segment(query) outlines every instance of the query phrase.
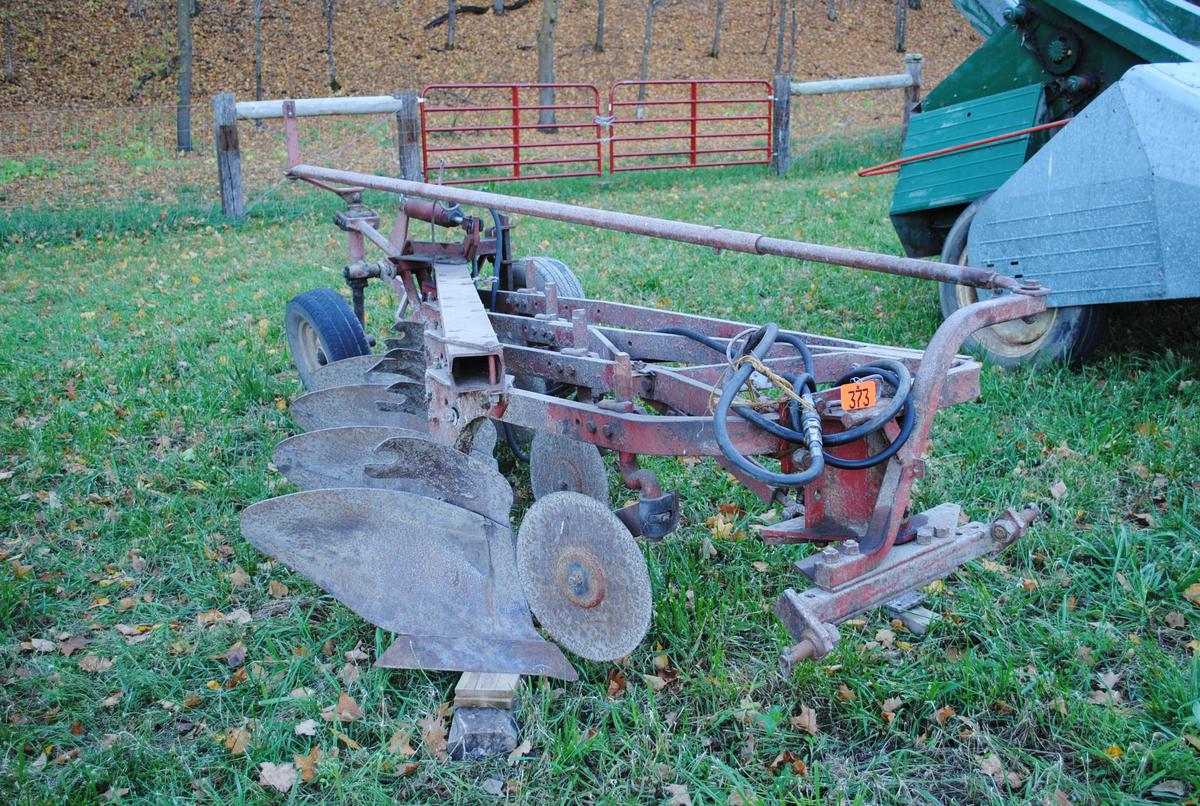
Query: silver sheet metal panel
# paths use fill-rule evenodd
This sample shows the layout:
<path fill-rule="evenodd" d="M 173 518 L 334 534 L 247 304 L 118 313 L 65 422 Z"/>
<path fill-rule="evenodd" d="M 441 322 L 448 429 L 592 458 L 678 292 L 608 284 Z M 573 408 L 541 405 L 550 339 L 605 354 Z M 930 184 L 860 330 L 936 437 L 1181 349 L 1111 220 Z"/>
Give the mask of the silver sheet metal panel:
<path fill-rule="evenodd" d="M 1200 63 L 1135 66 L 1093 102 L 985 201 L 973 222 L 967 243 L 971 264 L 1016 276 L 1035 278 L 1053 289 L 1049 304 L 1060 306 L 1200 296 Z"/>

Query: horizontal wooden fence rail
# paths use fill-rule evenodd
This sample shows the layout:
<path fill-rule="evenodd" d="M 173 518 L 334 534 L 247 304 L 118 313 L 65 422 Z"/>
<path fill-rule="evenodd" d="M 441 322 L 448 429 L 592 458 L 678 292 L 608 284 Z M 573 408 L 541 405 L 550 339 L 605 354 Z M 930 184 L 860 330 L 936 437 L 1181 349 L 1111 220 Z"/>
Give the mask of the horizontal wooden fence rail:
<path fill-rule="evenodd" d="M 897 74 L 859 77 L 803 82 L 792 82 L 790 76 L 776 76 L 773 86 L 774 106 L 772 166 L 777 174 L 781 176 L 790 168 L 790 96 L 803 96 L 885 90 L 904 89 L 903 114 L 903 131 L 906 132 L 910 117 L 920 100 L 923 68 L 923 56 L 914 53 L 905 55 L 905 72 Z"/>

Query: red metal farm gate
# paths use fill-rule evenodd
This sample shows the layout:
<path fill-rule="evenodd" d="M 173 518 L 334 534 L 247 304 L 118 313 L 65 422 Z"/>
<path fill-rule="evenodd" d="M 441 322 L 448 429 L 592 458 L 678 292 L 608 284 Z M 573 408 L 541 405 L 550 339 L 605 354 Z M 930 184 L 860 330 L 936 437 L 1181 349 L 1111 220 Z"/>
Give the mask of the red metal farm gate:
<path fill-rule="evenodd" d="M 609 89 L 609 106 L 612 123 L 609 144 L 609 172 L 756 164 L 769 164 L 771 155 L 772 87 L 766 80 L 711 80 L 617 81 Z"/>
<path fill-rule="evenodd" d="M 552 84 L 515 83 L 511 84 L 433 84 L 422 88 L 421 119 L 422 157 L 426 179 L 449 185 L 529 179 L 601 175 L 602 162 L 599 88 L 590 84 L 557 83 Z M 553 111 L 556 121 L 552 126 L 538 122 L 542 111 Z M 478 173 L 496 167 L 506 169 L 506 173 Z"/>
<path fill-rule="evenodd" d="M 608 172 L 770 163 L 772 98 L 770 82 L 754 80 L 617 81 L 608 89 L 608 117 L 603 117 L 598 87 L 591 84 L 432 84 L 422 89 L 421 116 L 422 158 L 426 179 L 447 185 L 580 176 L 600 176 L 604 170 L 603 143 L 608 142 Z M 553 110 L 556 120 L 552 126 L 539 122 L 540 112 Z"/>

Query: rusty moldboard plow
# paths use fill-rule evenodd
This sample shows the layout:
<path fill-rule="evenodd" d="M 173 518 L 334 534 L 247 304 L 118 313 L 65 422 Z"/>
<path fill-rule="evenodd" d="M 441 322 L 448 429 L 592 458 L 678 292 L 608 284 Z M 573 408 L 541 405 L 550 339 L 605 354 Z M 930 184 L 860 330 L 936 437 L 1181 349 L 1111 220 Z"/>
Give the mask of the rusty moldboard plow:
<path fill-rule="evenodd" d="M 398 636 L 377 663 L 386 667 L 535 674 L 576 680 L 577 671 L 553 642 L 584 658 L 605 661 L 624 657 L 638 645 L 650 625 L 652 595 L 645 560 L 635 538 L 661 539 L 678 525 L 678 497 L 638 462 L 639 456 L 712 456 L 766 503 L 781 504 L 787 518 L 761 530 L 768 544 L 819 543 L 823 549 L 795 564 L 808 585 L 781 593 L 774 608 L 796 643 L 781 654 L 783 667 L 831 652 L 842 621 L 951 573 L 964 562 L 1002 549 L 1024 533 L 1037 509 L 1008 510 L 991 522 L 961 522 L 959 506 L 949 503 L 910 513 L 911 487 L 926 472 L 922 459 L 936 410 L 977 397 L 980 365 L 956 352 L 973 331 L 1043 311 L 1045 289 L 983 270 L 820 246 L 750 233 L 309 166 L 299 163 L 294 118 L 286 116 L 292 177 L 335 192 L 347 203 L 334 222 L 348 235 L 351 306 L 327 288 L 303 294 L 288 303 L 287 324 L 292 354 L 309 392 L 293 402 L 293 418 L 305 431 L 278 445 L 273 462 L 302 491 L 252 505 L 242 514 L 243 533 L 254 545 L 305 575 L 369 621 Z M 509 217 L 515 213 L 752 254 L 768 254 L 976 286 L 991 293 L 945 320 L 923 352 L 590 299 L 567 267 L 549 258 L 514 258 Z M 392 336 L 372 353 L 362 327 L 364 289 L 370 280 L 388 284 L 400 299 Z M 510 522 L 512 490 L 491 456 L 498 438 L 529 462 L 535 500 L 516 532 Z M 361 198 L 366 187 L 403 196 L 389 234 Z M 613 510 L 602 452 L 614 453 L 624 486 L 637 492 L 637 503 Z M 416 240 L 414 223 L 462 232 L 461 240 Z M 368 243 L 383 255 L 367 260 Z"/>

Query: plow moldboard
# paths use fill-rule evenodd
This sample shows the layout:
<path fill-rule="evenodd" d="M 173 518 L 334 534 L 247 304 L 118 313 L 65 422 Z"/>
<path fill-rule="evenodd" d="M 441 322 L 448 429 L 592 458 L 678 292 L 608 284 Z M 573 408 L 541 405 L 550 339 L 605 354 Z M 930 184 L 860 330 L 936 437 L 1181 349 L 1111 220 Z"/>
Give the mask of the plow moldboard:
<path fill-rule="evenodd" d="M 291 415 L 298 425 L 307 431 L 346 426 L 385 426 L 403 428 L 424 433 L 428 430 L 426 416 L 414 412 L 424 409 L 424 387 L 420 386 L 420 399 L 416 395 L 416 385 L 412 390 L 401 392 L 389 391 L 392 387 L 380 384 L 351 384 L 310 392 L 295 399 L 291 405 Z"/>
<path fill-rule="evenodd" d="M 305 490 L 340 487 L 385 489 L 413 493 L 448 502 L 507 526 L 513 499 L 512 489 L 507 480 L 488 463 L 454 449 L 433 443 L 424 435 L 404 429 L 375 426 L 351 426 L 310 431 L 286 439 L 274 448 L 273 462 L 290 481 Z"/>
<path fill-rule="evenodd" d="M 397 642 L 379 660 L 380 665 L 437 670 L 541 674 L 571 680 L 578 676 L 558 648 L 542 639 L 534 628 L 517 577 L 512 533 L 508 528 L 462 508 L 422 496 L 388 490 L 345 488 L 305 491 L 250 505 L 241 515 L 242 533 L 254 546 L 301 573 L 371 623 L 398 634 Z"/>

